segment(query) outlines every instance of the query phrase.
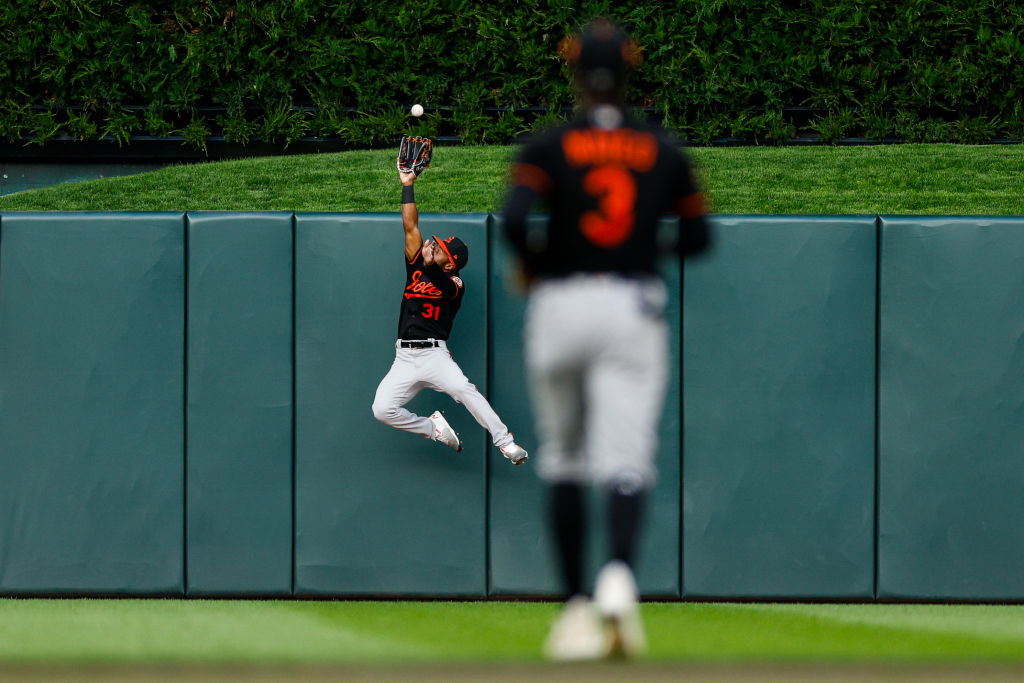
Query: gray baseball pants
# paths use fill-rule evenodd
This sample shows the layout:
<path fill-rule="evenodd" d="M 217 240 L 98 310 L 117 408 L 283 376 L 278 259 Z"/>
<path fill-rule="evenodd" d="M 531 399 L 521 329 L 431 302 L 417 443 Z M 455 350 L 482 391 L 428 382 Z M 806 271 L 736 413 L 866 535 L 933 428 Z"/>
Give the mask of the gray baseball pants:
<path fill-rule="evenodd" d="M 501 448 L 513 443 L 513 437 L 487 400 L 467 378 L 452 357 L 444 341 L 438 339 L 439 347 L 420 349 L 399 348 L 397 341 L 395 359 L 389 371 L 377 388 L 372 408 L 374 417 L 381 422 L 395 428 L 429 437 L 433 435 L 433 426 L 430 419 L 413 413 L 403 406 L 424 389 L 431 389 L 447 394 L 465 407 L 478 423 L 490 433 L 495 446 Z"/>
<path fill-rule="evenodd" d="M 525 327 L 526 362 L 539 440 L 538 472 L 547 482 L 605 485 L 640 490 L 654 484 L 657 434 L 667 382 L 667 324 L 663 316 L 666 299 L 665 285 L 658 279 L 639 280 L 601 274 L 546 280 L 533 288 L 528 302 Z"/>

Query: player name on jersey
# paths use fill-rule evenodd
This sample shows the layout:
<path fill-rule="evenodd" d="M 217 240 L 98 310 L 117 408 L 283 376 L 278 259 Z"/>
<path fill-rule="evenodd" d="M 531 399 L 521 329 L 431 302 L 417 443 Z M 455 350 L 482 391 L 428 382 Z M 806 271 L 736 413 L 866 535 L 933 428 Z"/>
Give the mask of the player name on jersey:
<path fill-rule="evenodd" d="M 561 140 L 566 161 L 575 168 L 598 165 L 613 164 L 622 165 L 641 173 L 650 171 L 656 163 L 658 154 L 658 139 L 648 132 L 628 129 L 603 130 L 596 128 L 568 129 Z"/>

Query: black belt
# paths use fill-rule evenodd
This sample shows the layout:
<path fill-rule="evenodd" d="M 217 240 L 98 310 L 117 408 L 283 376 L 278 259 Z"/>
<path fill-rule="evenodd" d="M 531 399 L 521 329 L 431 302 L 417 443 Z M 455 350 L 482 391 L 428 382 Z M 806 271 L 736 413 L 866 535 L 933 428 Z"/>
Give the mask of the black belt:
<path fill-rule="evenodd" d="M 399 346 L 402 348 L 408 348 L 419 349 L 440 347 L 440 343 L 436 340 L 399 340 Z"/>

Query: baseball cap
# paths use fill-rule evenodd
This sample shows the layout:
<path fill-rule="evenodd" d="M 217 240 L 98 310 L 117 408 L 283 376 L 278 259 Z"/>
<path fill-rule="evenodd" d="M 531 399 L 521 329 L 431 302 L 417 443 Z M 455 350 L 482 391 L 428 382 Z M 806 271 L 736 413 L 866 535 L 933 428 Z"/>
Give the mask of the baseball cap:
<path fill-rule="evenodd" d="M 457 237 L 453 236 L 443 240 L 432 234 L 432 239 L 437 243 L 447 256 L 450 262 L 454 264 L 457 270 L 461 270 L 468 261 L 468 248 L 464 242 Z"/>
<path fill-rule="evenodd" d="M 602 18 L 596 19 L 587 26 L 572 48 L 571 58 L 575 63 L 591 90 L 604 93 L 614 91 L 624 83 L 627 66 L 635 66 L 639 59 L 639 50 L 622 29 L 612 21 Z"/>

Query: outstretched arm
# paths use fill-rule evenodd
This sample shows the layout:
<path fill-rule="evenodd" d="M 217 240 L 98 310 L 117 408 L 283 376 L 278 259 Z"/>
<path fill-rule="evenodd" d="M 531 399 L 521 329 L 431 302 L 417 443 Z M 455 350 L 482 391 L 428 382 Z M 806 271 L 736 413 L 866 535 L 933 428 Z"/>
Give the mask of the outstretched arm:
<path fill-rule="evenodd" d="M 400 181 L 403 187 L 402 198 L 402 214 L 405 237 L 405 255 L 408 262 L 412 262 L 422 249 L 423 241 L 418 224 L 418 213 L 413 194 L 413 185 L 417 176 L 430 165 L 432 154 L 432 141 L 428 138 L 416 136 L 403 136 L 400 143 L 397 164 Z"/>
<path fill-rule="evenodd" d="M 407 261 L 412 262 L 423 246 L 423 240 L 418 224 L 418 211 L 417 206 L 412 196 L 416 174 L 412 172 L 400 172 L 399 176 L 403 189 L 403 196 L 401 209 L 405 236 L 405 256 Z"/>

